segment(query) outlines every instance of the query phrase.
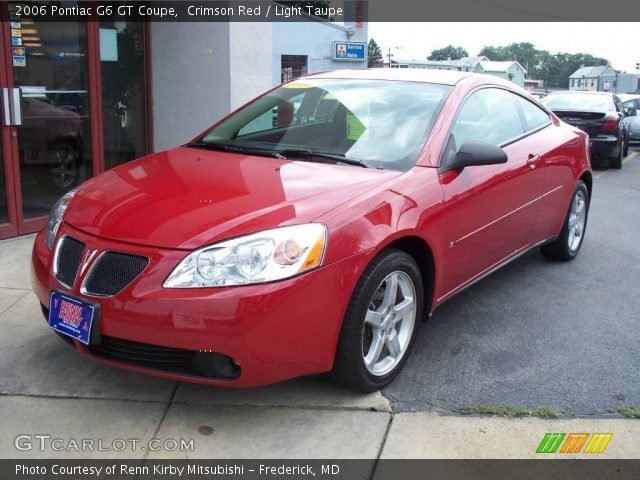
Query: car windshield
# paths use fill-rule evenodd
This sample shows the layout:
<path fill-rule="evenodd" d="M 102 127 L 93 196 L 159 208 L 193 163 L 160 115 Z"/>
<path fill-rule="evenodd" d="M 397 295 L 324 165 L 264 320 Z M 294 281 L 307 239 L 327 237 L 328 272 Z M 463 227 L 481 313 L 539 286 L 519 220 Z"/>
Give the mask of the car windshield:
<path fill-rule="evenodd" d="M 566 94 L 553 94 L 548 96 L 541 100 L 549 109 L 554 110 L 594 111 L 616 111 L 611 97 L 607 95 L 601 95 L 573 93 Z"/>
<path fill-rule="evenodd" d="M 223 148 L 229 151 L 269 154 L 286 159 L 338 163 L 343 163 L 404 171 L 412 167 L 417 159 L 441 107 L 452 87 L 436 84 L 409 82 L 364 80 L 312 79 L 304 78 L 278 87 L 245 106 L 202 136 L 193 146 L 205 148 Z"/>

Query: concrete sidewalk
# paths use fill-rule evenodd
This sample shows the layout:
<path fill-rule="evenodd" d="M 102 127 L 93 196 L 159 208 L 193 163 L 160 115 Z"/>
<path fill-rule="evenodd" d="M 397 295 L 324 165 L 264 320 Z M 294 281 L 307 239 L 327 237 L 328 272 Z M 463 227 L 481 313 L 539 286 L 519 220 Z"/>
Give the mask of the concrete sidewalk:
<path fill-rule="evenodd" d="M 36 298 L 30 289 L 29 264 L 33 235 L 0 242 L 0 423 L 0 458 L 365 458 L 535 458 L 538 445 L 547 432 L 614 433 L 604 454 L 580 454 L 581 457 L 616 458 L 637 458 L 640 451 L 640 421 L 617 418 L 567 418 L 555 420 L 532 418 L 514 419 L 417 413 L 394 413 L 388 400 L 378 393 L 363 395 L 340 388 L 324 377 L 297 380 L 257 389 L 221 389 L 152 378 L 107 367 L 82 358 L 47 328 Z M 127 449 L 120 451 L 40 451 L 37 447 L 23 451 L 16 449 L 15 440 L 19 435 L 49 435 L 67 448 L 71 440 L 100 439 L 110 447 L 115 439 L 137 439 L 143 446 L 151 439 L 193 439 L 193 449 L 186 451 Z M 544 454 L 543 457 L 562 457 L 568 454 Z"/>

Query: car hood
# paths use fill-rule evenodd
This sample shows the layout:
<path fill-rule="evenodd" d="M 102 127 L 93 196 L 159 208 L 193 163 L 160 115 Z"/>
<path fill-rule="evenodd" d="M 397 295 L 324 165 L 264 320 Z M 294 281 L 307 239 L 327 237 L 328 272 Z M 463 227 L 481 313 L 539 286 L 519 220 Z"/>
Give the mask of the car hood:
<path fill-rule="evenodd" d="M 194 249 L 223 239 L 279 226 L 309 222 L 364 192 L 381 185 L 398 176 L 401 172 L 260 157 L 179 147 L 142 158 L 106 172 L 83 184 L 70 203 L 64 218 L 66 223 L 87 233 L 108 239 L 169 249 Z"/>

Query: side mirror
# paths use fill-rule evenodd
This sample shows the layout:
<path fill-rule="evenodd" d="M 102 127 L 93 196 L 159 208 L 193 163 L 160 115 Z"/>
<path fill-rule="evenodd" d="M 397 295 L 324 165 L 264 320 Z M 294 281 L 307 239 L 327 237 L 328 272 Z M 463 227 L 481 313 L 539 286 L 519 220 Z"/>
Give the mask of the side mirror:
<path fill-rule="evenodd" d="M 628 108 L 626 111 L 626 115 L 630 117 L 635 116 L 637 116 L 637 110 L 633 108 Z"/>
<path fill-rule="evenodd" d="M 506 152 L 501 148 L 495 145 L 479 140 L 466 140 L 456 154 L 454 158 L 449 164 L 447 170 L 460 170 L 466 167 L 472 166 L 491 165 L 507 163 L 508 158 Z"/>

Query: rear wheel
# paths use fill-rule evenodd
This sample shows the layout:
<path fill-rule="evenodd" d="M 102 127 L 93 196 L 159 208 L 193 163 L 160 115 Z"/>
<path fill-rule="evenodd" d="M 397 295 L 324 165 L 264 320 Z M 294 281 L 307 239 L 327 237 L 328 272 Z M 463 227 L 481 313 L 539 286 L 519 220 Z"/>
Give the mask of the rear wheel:
<path fill-rule="evenodd" d="M 352 296 L 343 324 L 334 362 L 333 376 L 339 383 L 364 392 L 370 392 L 383 387 L 392 381 L 405 363 L 415 339 L 423 308 L 423 284 L 420 271 L 412 257 L 400 250 L 390 249 L 384 251 L 373 260 L 361 277 Z"/>
<path fill-rule="evenodd" d="M 541 251 L 544 256 L 552 260 L 567 261 L 571 260 L 576 257 L 583 243 L 587 224 L 589 204 L 589 194 L 586 186 L 583 181 L 579 181 L 576 186 L 567 216 L 565 220 L 564 226 L 558 238 L 554 241 L 541 247 Z"/>
<path fill-rule="evenodd" d="M 609 162 L 610 168 L 615 169 L 621 169 L 622 167 L 623 158 L 624 152 L 624 139 L 622 139 L 618 149 L 617 147 L 617 152 L 615 156 L 609 158 Z"/>
<path fill-rule="evenodd" d="M 625 137 L 623 153 L 623 157 L 627 157 L 629 153 L 629 146 L 630 142 L 628 134 Z"/>

